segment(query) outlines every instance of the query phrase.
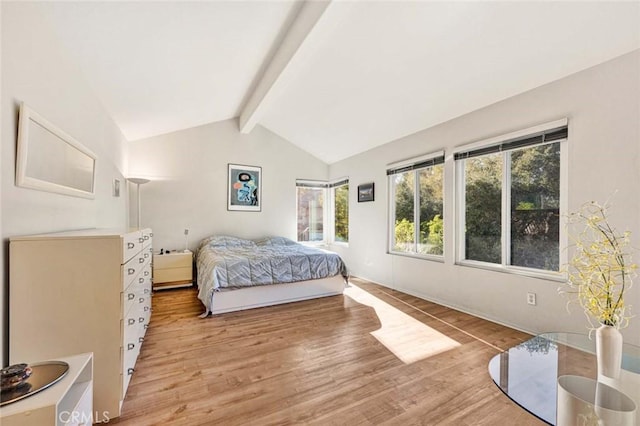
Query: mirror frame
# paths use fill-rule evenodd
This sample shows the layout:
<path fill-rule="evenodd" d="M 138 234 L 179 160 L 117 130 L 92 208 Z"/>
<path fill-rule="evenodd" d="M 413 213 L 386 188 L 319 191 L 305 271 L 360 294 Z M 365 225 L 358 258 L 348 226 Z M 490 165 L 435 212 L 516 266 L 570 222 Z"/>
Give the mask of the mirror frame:
<path fill-rule="evenodd" d="M 16 185 L 21 187 L 91 199 L 95 198 L 96 155 L 90 150 L 75 139 L 34 111 L 24 103 L 20 106 L 16 162 Z M 39 155 L 45 155 L 34 148 L 33 137 L 30 133 L 30 129 L 33 124 L 38 125 L 56 137 L 62 142 L 75 149 L 90 159 L 92 163 L 91 180 L 90 185 L 92 190 L 88 191 L 80 187 L 69 186 L 54 182 L 53 175 L 50 179 L 27 175 L 29 161 L 33 161 Z M 55 166 L 59 169 L 63 169 L 72 165 L 63 163 Z M 39 172 L 46 174 L 46 169 Z"/>

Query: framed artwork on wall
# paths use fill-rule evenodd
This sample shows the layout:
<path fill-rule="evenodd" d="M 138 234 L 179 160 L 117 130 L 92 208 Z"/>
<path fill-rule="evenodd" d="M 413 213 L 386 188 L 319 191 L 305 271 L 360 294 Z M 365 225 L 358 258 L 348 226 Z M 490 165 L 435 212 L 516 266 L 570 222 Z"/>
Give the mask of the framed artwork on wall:
<path fill-rule="evenodd" d="M 232 164 L 228 164 L 228 211 L 261 211 L 261 203 L 262 199 L 261 194 L 262 184 L 261 167 Z"/>
<path fill-rule="evenodd" d="M 358 186 L 358 202 L 365 202 L 374 201 L 375 192 L 374 187 L 374 182 L 363 184 Z"/>

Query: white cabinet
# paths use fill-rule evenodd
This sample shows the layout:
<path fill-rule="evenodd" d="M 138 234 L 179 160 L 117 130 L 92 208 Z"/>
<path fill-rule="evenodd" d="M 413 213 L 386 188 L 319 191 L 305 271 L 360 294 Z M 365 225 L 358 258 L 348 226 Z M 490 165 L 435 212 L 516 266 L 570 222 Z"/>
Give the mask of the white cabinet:
<path fill-rule="evenodd" d="M 173 251 L 167 254 L 155 254 L 153 257 L 153 286 L 154 290 L 190 286 L 193 284 L 193 253 L 189 250 L 185 251 Z"/>
<path fill-rule="evenodd" d="M 152 234 L 150 229 L 128 232 L 96 229 L 11 238 L 10 242 L 9 351 L 10 364 L 19 363 L 26 359 L 55 359 L 75 353 L 94 352 L 94 410 L 112 418 L 118 417 L 151 315 Z"/>
<path fill-rule="evenodd" d="M 99 421 L 108 421 L 108 418 L 93 418 L 92 393 L 93 382 L 92 377 L 92 353 L 62 358 L 56 360 L 66 362 L 69 366 L 69 370 L 62 379 L 48 388 L 23 399 L 4 406 L 0 410 L 0 425 L 5 426 L 31 426 L 92 425 L 92 420 Z M 28 364 L 41 359 L 24 359 Z"/>

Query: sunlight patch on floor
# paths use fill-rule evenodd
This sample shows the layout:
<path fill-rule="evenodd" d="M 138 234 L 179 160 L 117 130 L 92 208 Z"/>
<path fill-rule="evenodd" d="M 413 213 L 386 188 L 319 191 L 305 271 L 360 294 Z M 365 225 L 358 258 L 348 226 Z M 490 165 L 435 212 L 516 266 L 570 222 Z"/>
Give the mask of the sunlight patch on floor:
<path fill-rule="evenodd" d="M 369 293 L 350 283 L 343 293 L 357 302 L 372 307 L 375 311 L 381 324 L 381 328 L 370 333 L 383 345 L 405 364 L 409 364 L 449 350 L 459 347 L 460 343 L 435 330 Z"/>

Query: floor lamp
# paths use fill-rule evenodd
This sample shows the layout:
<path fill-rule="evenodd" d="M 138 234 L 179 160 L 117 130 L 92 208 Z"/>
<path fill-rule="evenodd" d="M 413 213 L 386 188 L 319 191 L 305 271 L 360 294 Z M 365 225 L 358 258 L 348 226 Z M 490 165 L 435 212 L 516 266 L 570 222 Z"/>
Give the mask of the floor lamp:
<path fill-rule="evenodd" d="M 141 178 L 127 178 L 128 181 L 133 183 L 136 184 L 137 200 L 137 229 L 140 229 L 141 205 L 140 198 L 140 185 L 143 184 L 150 182 L 150 180 L 149 179 Z"/>

